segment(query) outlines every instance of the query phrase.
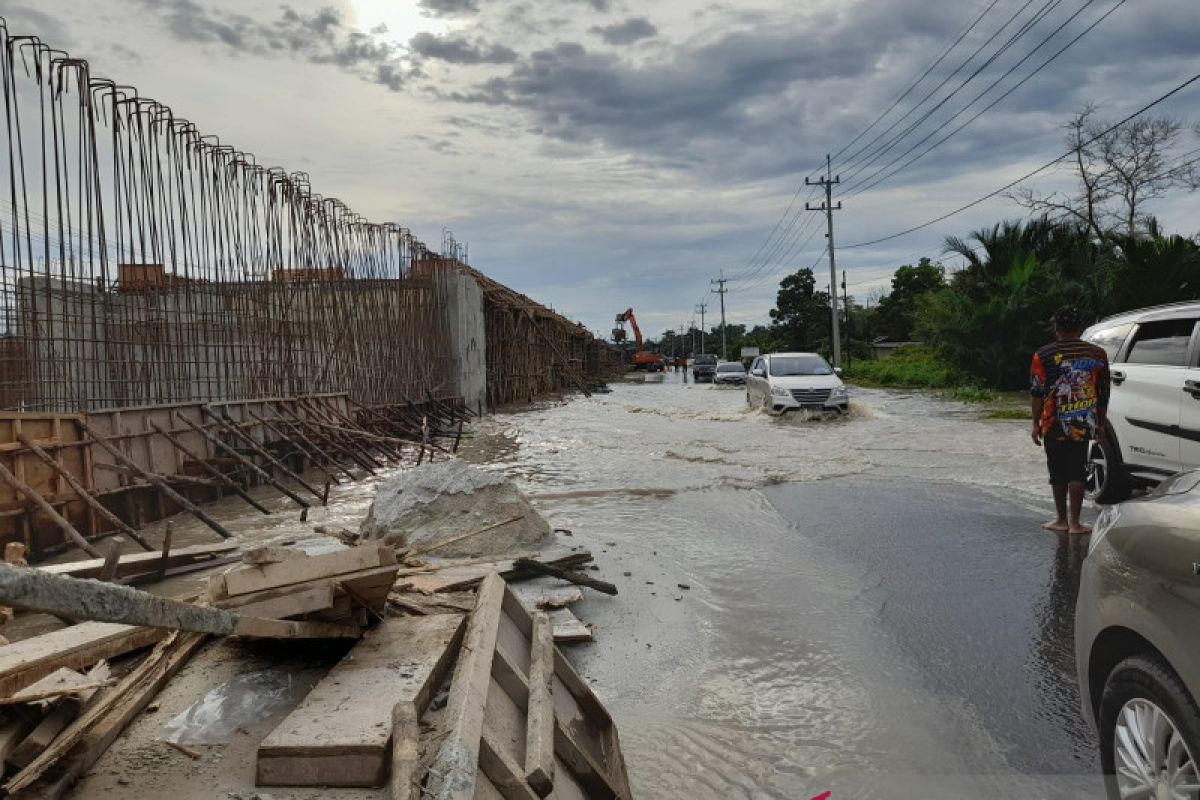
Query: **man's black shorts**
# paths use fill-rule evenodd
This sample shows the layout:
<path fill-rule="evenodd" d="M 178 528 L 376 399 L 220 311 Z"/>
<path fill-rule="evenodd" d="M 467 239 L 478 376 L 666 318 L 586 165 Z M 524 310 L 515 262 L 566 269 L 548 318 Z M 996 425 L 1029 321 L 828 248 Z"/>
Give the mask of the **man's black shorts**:
<path fill-rule="evenodd" d="M 1065 439 L 1045 438 L 1044 443 L 1049 474 L 1049 484 L 1054 485 L 1064 485 L 1074 482 L 1084 482 L 1086 478 L 1086 464 L 1089 442 L 1085 440 L 1076 441 Z"/>

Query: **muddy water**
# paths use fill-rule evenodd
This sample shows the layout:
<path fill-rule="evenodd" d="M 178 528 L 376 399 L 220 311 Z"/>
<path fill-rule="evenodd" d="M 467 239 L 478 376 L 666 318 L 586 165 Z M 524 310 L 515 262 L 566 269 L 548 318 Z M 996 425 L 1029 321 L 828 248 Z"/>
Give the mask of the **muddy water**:
<path fill-rule="evenodd" d="M 831 789 L 836 797 L 1096 797 L 1094 745 L 1076 713 L 1069 640 L 1072 568 L 1058 563 L 1053 537 L 1033 532 L 1046 508 L 1039 453 L 1025 435 L 1025 423 L 981 420 L 977 408 L 920 395 L 860 390 L 847 418 L 776 418 L 746 408 L 742 390 L 680 384 L 669 376 L 666 384 L 617 384 L 613 393 L 485 421 L 466 456 L 516 478 L 552 521 L 595 552 L 603 575 L 621 587 L 618 598 L 589 597 L 577 613 L 597 626 L 597 642 L 571 655 L 618 718 L 636 794 L 652 798 L 809 798 Z"/>

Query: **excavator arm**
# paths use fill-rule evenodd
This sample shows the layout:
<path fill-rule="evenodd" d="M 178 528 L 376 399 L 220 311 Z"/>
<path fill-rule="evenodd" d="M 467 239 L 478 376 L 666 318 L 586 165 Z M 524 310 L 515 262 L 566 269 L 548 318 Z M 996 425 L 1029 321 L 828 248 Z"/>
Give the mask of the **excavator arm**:
<path fill-rule="evenodd" d="M 643 341 L 640 329 L 631 307 L 624 312 L 617 315 L 616 320 L 617 324 L 622 324 L 628 321 L 632 328 L 634 334 L 636 345 L 636 352 L 643 352 Z"/>

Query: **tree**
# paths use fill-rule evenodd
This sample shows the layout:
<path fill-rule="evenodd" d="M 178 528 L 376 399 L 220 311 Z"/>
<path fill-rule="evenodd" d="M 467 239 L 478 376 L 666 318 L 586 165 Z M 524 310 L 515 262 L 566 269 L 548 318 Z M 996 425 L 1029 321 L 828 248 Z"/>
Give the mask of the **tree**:
<path fill-rule="evenodd" d="M 928 257 L 923 257 L 916 266 L 906 264 L 897 269 L 892 279 L 892 291 L 879 301 L 875 322 L 883 336 L 894 341 L 905 341 L 912 338 L 915 321 L 917 298 L 926 293 L 944 288 L 946 284 L 944 267 L 939 263 L 933 263 Z"/>
<path fill-rule="evenodd" d="M 784 345 L 797 350 L 815 349 L 822 340 L 828 340 L 831 302 L 828 292 L 816 291 L 816 281 L 812 270 L 806 268 L 787 276 L 781 281 L 776 301 L 776 307 L 770 311 L 770 316 L 778 328 Z"/>
<path fill-rule="evenodd" d="M 1064 126 L 1066 142 L 1072 151 L 1072 168 L 1079 183 L 1075 195 L 1059 193 L 1041 194 L 1028 187 L 1021 187 L 1009 196 L 1024 207 L 1057 220 L 1071 220 L 1084 226 L 1093 237 L 1103 241 L 1118 233 L 1131 237 L 1148 234 L 1150 216 L 1145 209 L 1148 203 L 1178 189 L 1195 190 L 1200 187 L 1200 159 L 1177 153 L 1185 127 L 1183 123 L 1169 117 L 1139 117 L 1111 130 L 1111 123 L 1098 118 L 1096 105 L 1084 105 Z"/>

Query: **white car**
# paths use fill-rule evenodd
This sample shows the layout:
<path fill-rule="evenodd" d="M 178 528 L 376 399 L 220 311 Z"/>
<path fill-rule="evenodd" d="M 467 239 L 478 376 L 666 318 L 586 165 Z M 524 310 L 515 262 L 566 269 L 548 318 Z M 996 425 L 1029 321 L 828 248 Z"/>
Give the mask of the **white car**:
<path fill-rule="evenodd" d="M 1091 443 L 1088 465 L 1088 492 L 1096 502 L 1107 504 L 1123 501 L 1135 486 L 1153 485 L 1182 470 L 1200 467 L 1200 331 L 1200 302 L 1187 302 L 1129 312 L 1105 319 L 1084 331 L 1083 338 L 1105 349 L 1109 356 L 1112 384 L 1105 440 Z"/>
<path fill-rule="evenodd" d="M 758 357 L 753 363 L 747 377 L 747 401 L 751 406 L 760 405 L 771 414 L 783 414 L 790 411 L 805 410 L 846 412 L 848 408 L 848 394 L 839 374 L 823 357 L 814 353 L 777 353 Z"/>

